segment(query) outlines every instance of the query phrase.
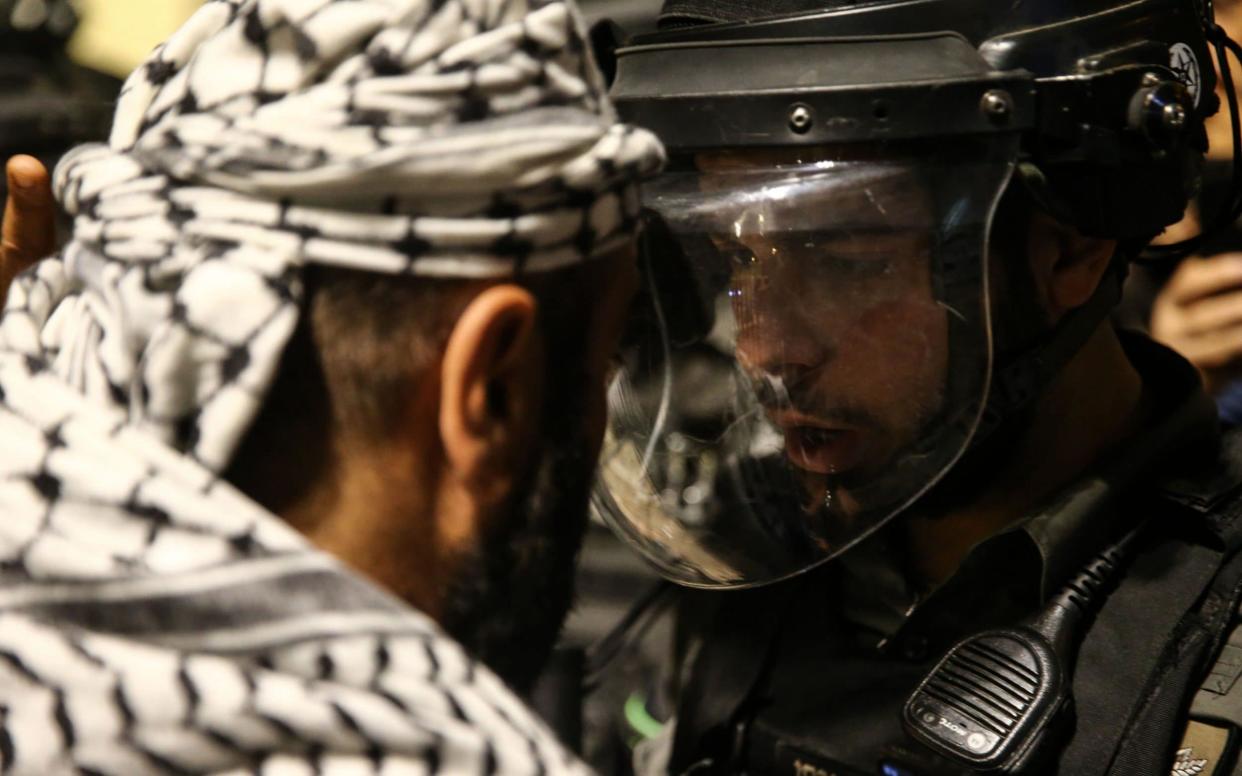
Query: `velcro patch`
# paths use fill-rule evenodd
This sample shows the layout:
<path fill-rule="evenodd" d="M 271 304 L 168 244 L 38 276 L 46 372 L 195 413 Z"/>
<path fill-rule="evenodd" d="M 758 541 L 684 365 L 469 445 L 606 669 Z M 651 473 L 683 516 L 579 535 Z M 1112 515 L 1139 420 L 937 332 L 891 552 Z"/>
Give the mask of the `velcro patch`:
<path fill-rule="evenodd" d="M 1193 719 L 1188 722 L 1183 738 L 1176 752 L 1170 772 L 1171 776 L 1225 776 L 1230 764 L 1235 735 L 1232 728 L 1219 726 Z"/>
<path fill-rule="evenodd" d="M 1219 695 L 1224 695 L 1229 692 L 1242 674 L 1242 648 L 1232 643 L 1225 645 L 1217 661 L 1206 678 L 1200 689 Z"/>

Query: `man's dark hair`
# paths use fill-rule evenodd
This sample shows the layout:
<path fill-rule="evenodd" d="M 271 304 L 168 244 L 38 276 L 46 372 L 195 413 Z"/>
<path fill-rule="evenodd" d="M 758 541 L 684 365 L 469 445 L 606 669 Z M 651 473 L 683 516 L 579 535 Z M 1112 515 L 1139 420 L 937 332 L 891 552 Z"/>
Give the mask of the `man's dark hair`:
<path fill-rule="evenodd" d="M 224 475 L 227 480 L 277 515 L 330 473 L 333 462 L 332 439 L 342 431 L 361 439 L 383 441 L 391 435 L 416 386 L 437 363 L 458 318 L 487 281 L 390 276 L 333 267 L 312 266 L 305 273 L 305 297 L 299 323 L 286 348 L 266 400 Z M 533 293 L 538 305 L 538 325 L 548 353 L 550 391 L 565 385 L 581 391 L 583 359 L 594 305 L 590 290 L 598 281 L 599 269 L 590 262 L 551 272 L 532 274 L 519 282 Z"/>
<path fill-rule="evenodd" d="M 225 475 L 230 482 L 277 515 L 300 500 L 332 472 L 334 435 L 341 433 L 381 442 L 394 432 L 394 418 L 405 411 L 420 382 L 431 378 L 457 319 L 486 282 L 394 277 L 320 266 L 307 272 L 303 312 L 264 405 Z M 583 367 L 597 290 L 603 277 L 598 261 L 529 277 L 521 283 L 535 295 L 548 366 L 542 401 L 541 449 L 530 451 L 532 467 L 511 497 L 510 519 L 496 522 L 462 558 L 462 573 L 448 581 L 440 619 L 445 630 L 520 692 L 527 690 L 552 649 L 573 596 L 573 572 L 584 529 L 594 460 L 583 441 L 582 409 L 587 385 Z"/>

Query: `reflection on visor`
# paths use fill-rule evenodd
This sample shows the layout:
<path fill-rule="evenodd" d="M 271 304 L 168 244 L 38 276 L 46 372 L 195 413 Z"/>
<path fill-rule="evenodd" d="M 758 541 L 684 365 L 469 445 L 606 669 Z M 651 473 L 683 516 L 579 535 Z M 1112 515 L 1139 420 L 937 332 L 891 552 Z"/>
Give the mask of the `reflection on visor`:
<path fill-rule="evenodd" d="M 907 166 L 859 168 L 857 163 L 834 162 L 829 169 L 820 165 L 791 170 L 695 175 L 693 181 L 674 173 L 653 191 L 650 204 L 677 224 L 696 227 L 712 233 L 764 233 L 829 232 L 839 228 L 853 232 L 881 232 L 894 229 L 929 229 L 935 227 L 934 203 L 928 181 Z"/>
<path fill-rule="evenodd" d="M 927 490 L 967 447 L 986 396 L 991 356 L 984 274 L 988 221 L 1011 170 L 1010 162 L 941 165 L 832 162 L 790 168 L 716 169 L 700 161 L 699 170 L 667 174 L 644 191 L 645 205 L 659 217 L 664 238 L 648 249 L 651 309 L 612 388 L 610 425 L 595 505 L 607 521 L 675 581 L 696 586 L 749 586 L 790 576 L 822 562 L 869 534 Z M 694 279 L 672 294 L 659 280 L 673 274 Z M 676 331 L 678 320 L 709 320 L 709 326 L 690 332 Z M 684 315 L 686 305 L 699 305 L 701 315 Z"/>

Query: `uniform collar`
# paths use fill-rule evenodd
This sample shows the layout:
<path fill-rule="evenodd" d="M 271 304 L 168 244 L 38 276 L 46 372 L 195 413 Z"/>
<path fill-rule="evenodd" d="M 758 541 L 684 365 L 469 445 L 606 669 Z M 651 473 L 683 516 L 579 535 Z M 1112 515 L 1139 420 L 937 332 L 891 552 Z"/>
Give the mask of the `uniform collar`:
<path fill-rule="evenodd" d="M 916 654 L 926 646 L 954 640 L 975 629 L 1010 623 L 1035 609 L 1087 562 L 1130 517 L 1122 506 L 1122 498 L 1155 472 L 1165 475 L 1191 452 L 1214 451 L 1219 437 L 1215 405 L 1203 390 L 1194 368 L 1176 353 L 1139 334 L 1122 333 L 1122 344 L 1142 379 L 1154 410 L 1146 428 L 1101 464 L 1048 499 L 1024 520 L 980 542 L 970 551 L 957 572 L 938 588 L 920 597 L 906 581 L 884 536 L 875 537 L 840 559 L 841 614 L 860 629 L 862 642 Z"/>

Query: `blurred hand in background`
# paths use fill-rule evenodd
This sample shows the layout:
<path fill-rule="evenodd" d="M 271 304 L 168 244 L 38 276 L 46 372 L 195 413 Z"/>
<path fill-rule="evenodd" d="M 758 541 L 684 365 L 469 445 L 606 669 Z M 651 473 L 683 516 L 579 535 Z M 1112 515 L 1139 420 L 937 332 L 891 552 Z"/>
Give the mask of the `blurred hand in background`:
<path fill-rule="evenodd" d="M 1151 319 L 1151 334 L 1180 352 L 1198 368 L 1210 393 L 1217 395 L 1242 374 L 1242 253 L 1227 253 L 1205 258 L 1191 258 L 1182 262 L 1155 301 Z"/>
<path fill-rule="evenodd" d="M 6 166 L 8 192 L 0 233 L 0 303 L 5 298 L 11 280 L 20 272 L 53 252 L 55 248 L 55 202 L 52 194 L 48 172 L 42 163 L 30 156 L 18 155 L 9 160 Z"/>
<path fill-rule="evenodd" d="M 1201 255 L 1184 260 L 1172 272 L 1152 303 L 1149 325 L 1153 337 L 1180 352 L 1197 367 L 1209 392 L 1216 398 L 1223 418 L 1230 423 L 1242 422 L 1242 316 L 1242 224 L 1236 224 L 1204 242 Z M 1175 242 L 1201 232 L 1201 223 L 1212 219 L 1227 196 L 1233 169 L 1230 114 L 1223 85 L 1218 78 L 1217 93 L 1223 108 L 1205 122 L 1209 143 L 1203 196 L 1189 210 L 1185 219 L 1165 232 L 1156 242 Z M 1242 1 L 1225 0 L 1215 6 L 1216 20 L 1236 40 L 1242 33 Z"/>

